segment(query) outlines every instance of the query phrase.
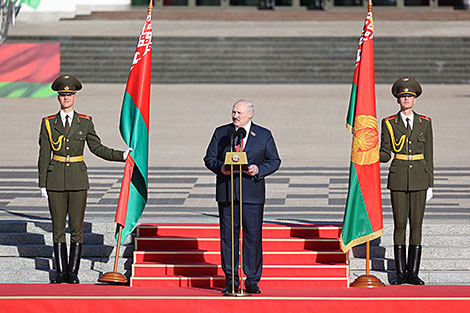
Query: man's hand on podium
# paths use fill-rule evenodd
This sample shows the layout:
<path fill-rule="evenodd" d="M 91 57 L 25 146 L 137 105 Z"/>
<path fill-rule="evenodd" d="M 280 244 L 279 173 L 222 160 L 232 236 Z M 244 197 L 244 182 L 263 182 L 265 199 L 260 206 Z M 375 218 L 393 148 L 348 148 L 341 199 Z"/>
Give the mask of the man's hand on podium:
<path fill-rule="evenodd" d="M 256 176 L 254 175 L 258 174 L 258 169 L 257 165 L 253 164 L 251 166 L 250 164 L 246 170 L 244 168 L 243 172 L 248 175 L 252 176 Z"/>
<path fill-rule="evenodd" d="M 230 175 L 231 174 L 230 170 L 230 166 L 223 165 L 221 168 L 221 170 L 222 174 L 226 175 Z"/>
<path fill-rule="evenodd" d="M 246 165 L 242 165 L 242 169 L 243 173 L 248 174 L 246 175 L 254 176 L 258 173 L 258 169 L 257 165 L 252 165 L 248 166 Z M 230 168 L 231 169 L 230 165 L 223 165 L 221 168 L 221 170 L 222 174 L 227 175 L 227 176 L 231 174 Z M 238 166 L 234 166 L 234 174 L 237 173 L 239 173 L 239 168 Z"/>

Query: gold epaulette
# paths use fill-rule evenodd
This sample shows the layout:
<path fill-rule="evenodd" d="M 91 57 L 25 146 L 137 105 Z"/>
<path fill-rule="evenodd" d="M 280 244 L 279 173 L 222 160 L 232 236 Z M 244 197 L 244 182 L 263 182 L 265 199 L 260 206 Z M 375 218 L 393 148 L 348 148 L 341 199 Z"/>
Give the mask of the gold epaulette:
<path fill-rule="evenodd" d="M 386 117 L 385 120 L 391 120 L 396 118 L 396 115 L 393 115 Z"/>
<path fill-rule="evenodd" d="M 420 113 L 419 117 L 426 120 L 430 121 L 431 119 L 431 118 L 424 115 L 421 115 Z"/>
<path fill-rule="evenodd" d="M 90 116 L 83 114 L 78 113 L 78 116 L 82 118 L 84 118 L 90 120 L 91 120 L 91 116 Z"/>

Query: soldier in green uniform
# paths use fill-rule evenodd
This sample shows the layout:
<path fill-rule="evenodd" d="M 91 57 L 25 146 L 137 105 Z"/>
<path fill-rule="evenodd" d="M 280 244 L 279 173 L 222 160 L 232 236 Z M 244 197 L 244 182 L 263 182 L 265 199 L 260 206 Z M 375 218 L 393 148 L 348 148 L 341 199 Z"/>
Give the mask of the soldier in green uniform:
<path fill-rule="evenodd" d="M 397 98 L 397 102 L 400 106 L 400 113 L 382 119 L 380 157 L 380 162 L 388 162 L 394 154 L 389 170 L 388 183 L 388 189 L 390 189 L 394 221 L 394 250 L 396 277 L 391 283 L 399 285 L 405 283 L 423 286 L 424 282 L 418 277 L 422 247 L 422 224 L 426 201 L 432 197 L 433 177 L 433 139 L 431 118 L 418 114 L 412 111 L 417 99 L 423 91 L 420 85 L 414 78 L 404 77 L 397 80 L 392 87 L 392 94 Z M 406 230 L 408 219 L 410 226 L 410 232 L 408 256 L 408 262 L 406 262 Z"/>
<path fill-rule="evenodd" d="M 54 257 L 57 276 L 50 282 L 55 283 L 79 283 L 78 275 L 83 241 L 83 224 L 87 195 L 89 187 L 87 168 L 83 157 L 85 142 L 92 153 L 106 160 L 124 162 L 130 150 L 123 152 L 103 146 L 95 131 L 92 117 L 74 112 L 74 104 L 76 97 L 76 92 L 82 88 L 80 81 L 72 75 L 61 75 L 53 82 L 52 89 L 58 92 L 58 100 L 60 104 L 60 111 L 56 114 L 43 118 L 39 136 L 39 156 L 38 160 L 39 184 L 42 197 L 47 198 L 53 226 L 53 235 Z M 71 235 L 70 258 L 68 259 L 65 233 L 67 214 L 69 218 L 69 226 Z"/>

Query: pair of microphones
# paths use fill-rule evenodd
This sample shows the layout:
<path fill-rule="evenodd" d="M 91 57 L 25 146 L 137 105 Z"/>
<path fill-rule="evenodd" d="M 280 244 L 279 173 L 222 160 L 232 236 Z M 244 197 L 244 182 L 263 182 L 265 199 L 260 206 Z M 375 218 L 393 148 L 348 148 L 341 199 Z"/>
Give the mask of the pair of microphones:
<path fill-rule="evenodd" d="M 233 129 L 235 128 L 230 127 L 228 130 L 228 135 L 230 139 L 230 144 L 231 148 L 234 147 L 234 142 L 235 138 L 238 138 L 238 142 L 241 142 L 246 136 L 246 131 L 243 127 L 239 127 L 238 130 Z"/>

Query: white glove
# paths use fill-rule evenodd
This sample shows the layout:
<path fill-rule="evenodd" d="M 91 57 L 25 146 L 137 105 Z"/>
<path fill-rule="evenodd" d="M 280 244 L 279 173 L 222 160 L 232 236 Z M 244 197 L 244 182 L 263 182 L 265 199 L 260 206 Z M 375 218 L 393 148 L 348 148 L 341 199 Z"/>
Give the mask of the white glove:
<path fill-rule="evenodd" d="M 132 152 L 133 150 L 132 148 L 128 148 L 125 152 L 124 150 L 123 156 L 123 160 L 126 161 L 128 156 L 131 150 Z"/>
<path fill-rule="evenodd" d="M 47 199 L 48 199 L 48 196 L 47 191 L 45 187 L 41 187 L 40 189 L 41 197 Z"/>
<path fill-rule="evenodd" d="M 433 188 L 431 187 L 427 189 L 426 197 L 426 201 L 429 201 L 433 196 Z"/>

